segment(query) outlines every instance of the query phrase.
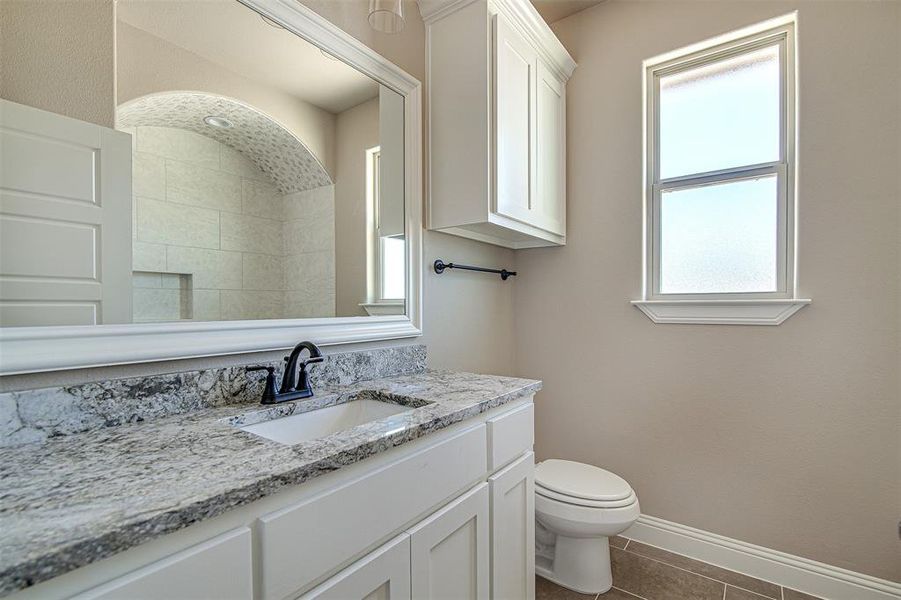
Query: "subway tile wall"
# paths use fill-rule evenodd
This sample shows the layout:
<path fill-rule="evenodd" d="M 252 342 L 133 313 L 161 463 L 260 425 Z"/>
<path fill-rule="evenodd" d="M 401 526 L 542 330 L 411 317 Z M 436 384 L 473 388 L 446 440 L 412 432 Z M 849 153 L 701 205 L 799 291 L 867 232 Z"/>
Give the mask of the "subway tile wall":
<path fill-rule="evenodd" d="M 267 175 L 235 149 L 194 132 L 175 128 L 142 126 L 122 129 L 133 136 L 133 180 L 134 202 L 133 257 L 135 276 L 133 288 L 135 322 L 187 319 L 210 320 L 269 318 L 325 317 L 335 315 L 334 185 L 283 194 Z"/>

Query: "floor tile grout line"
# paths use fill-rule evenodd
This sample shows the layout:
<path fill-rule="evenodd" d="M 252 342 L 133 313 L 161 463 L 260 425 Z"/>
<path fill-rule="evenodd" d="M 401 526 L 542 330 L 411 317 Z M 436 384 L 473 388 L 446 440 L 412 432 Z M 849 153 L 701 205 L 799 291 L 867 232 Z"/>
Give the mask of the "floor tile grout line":
<path fill-rule="evenodd" d="M 617 586 L 612 586 L 611 589 L 615 589 L 623 592 L 641 600 L 648 600 L 646 597 L 638 595 L 638 594 L 631 592 L 623 588 L 615 587 Z M 599 600 L 601 600 L 599 594 L 598 599 Z"/>
<path fill-rule="evenodd" d="M 653 561 L 684 572 L 727 586 L 731 586 L 736 588 L 759 596 L 765 600 L 780 600 L 769 596 L 765 596 L 756 592 L 713 578 L 669 563 L 634 552 L 629 552 L 630 554 L 644 559 Z"/>
<path fill-rule="evenodd" d="M 635 551 L 629 551 L 632 555 L 657 562 L 707 579 L 751 593 L 755 594 L 767 600 L 784 600 L 784 586 L 735 571 L 731 572 L 750 578 L 779 587 L 779 598 L 776 598 L 762 594 L 735 584 L 729 583 L 670 563 L 663 560 L 645 555 Z M 703 563 L 714 567 L 729 571 L 732 570 L 709 563 Z M 673 553 L 691 560 L 698 560 L 677 553 Z M 629 544 L 628 544 L 621 550 L 625 551 Z"/>
<path fill-rule="evenodd" d="M 765 596 L 759 592 L 755 592 L 754 590 L 746 590 L 745 588 L 739 587 L 728 582 L 726 585 L 750 594 L 755 594 L 753 595 L 758 596 L 764 600 L 782 600 L 782 586 L 779 586 L 779 598 L 774 598 L 770 596 Z"/>

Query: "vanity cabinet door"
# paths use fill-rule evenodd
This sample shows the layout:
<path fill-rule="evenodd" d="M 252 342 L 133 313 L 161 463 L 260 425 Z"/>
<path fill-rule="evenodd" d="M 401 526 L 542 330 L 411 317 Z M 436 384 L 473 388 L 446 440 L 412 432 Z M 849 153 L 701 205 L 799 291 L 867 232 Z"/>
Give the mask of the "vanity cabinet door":
<path fill-rule="evenodd" d="M 410 530 L 411 538 L 411 574 L 413 599 L 446 600 L 486 600 L 489 596 L 489 508 L 488 483 L 482 483 Z"/>
<path fill-rule="evenodd" d="M 410 535 L 403 534 L 363 558 L 308 593 L 301 596 L 299 600 L 411 600 L 410 563 Z"/>
<path fill-rule="evenodd" d="M 533 599 L 535 594 L 534 489 L 534 454 L 530 452 L 489 479 L 491 506 L 491 597 L 495 600 L 508 600 Z"/>

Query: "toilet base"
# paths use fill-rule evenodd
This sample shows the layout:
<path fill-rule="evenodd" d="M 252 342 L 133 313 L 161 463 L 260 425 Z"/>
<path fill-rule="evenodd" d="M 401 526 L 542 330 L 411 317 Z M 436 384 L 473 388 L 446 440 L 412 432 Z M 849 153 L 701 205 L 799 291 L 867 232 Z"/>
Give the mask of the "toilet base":
<path fill-rule="evenodd" d="M 575 538 L 558 535 L 556 537 L 553 565 L 551 569 L 536 564 L 537 574 L 561 586 L 581 593 L 592 594 L 604 593 L 612 587 L 612 575 L 610 559 L 609 541 L 608 537 Z"/>

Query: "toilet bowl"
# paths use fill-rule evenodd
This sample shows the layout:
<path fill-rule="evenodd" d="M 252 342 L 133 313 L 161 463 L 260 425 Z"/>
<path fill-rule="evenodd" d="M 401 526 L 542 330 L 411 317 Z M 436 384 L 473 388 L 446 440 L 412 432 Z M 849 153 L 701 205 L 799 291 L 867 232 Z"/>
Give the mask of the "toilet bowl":
<path fill-rule="evenodd" d="M 539 525 L 553 535 L 552 556 L 536 562 L 536 572 L 543 577 L 569 589 L 583 593 L 597 594 L 609 590 L 612 584 L 608 537 L 622 532 L 635 522 L 640 512 L 637 496 L 626 481 L 613 473 L 591 465 L 566 460 L 552 459 L 538 464 L 535 470 L 535 512 Z"/>

